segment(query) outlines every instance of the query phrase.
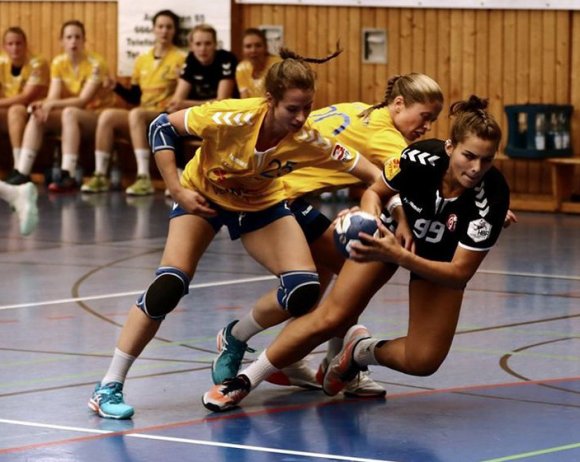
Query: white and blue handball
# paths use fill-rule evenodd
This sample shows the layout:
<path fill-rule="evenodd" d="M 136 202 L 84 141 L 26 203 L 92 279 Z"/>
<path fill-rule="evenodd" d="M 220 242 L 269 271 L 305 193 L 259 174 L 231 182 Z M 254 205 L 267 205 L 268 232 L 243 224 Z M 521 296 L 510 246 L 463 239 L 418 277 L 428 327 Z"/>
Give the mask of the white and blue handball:
<path fill-rule="evenodd" d="M 334 240 L 338 249 L 344 256 L 348 258 L 350 254 L 352 244 L 361 242 L 359 235 L 360 231 L 378 238 L 380 234 L 378 227 L 376 217 L 369 213 L 360 211 L 350 212 L 344 215 L 337 221 L 334 232 Z"/>

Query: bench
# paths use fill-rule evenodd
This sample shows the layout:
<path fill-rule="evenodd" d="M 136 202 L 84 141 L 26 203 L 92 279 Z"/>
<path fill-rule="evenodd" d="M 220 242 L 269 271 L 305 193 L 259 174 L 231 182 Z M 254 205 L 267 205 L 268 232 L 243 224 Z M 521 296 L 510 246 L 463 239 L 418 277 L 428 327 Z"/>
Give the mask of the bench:
<path fill-rule="evenodd" d="M 552 193 L 557 211 L 568 213 L 580 213 L 580 202 L 573 202 L 571 199 L 574 192 L 575 167 L 580 165 L 580 158 L 550 158 L 546 160 L 551 165 Z"/>

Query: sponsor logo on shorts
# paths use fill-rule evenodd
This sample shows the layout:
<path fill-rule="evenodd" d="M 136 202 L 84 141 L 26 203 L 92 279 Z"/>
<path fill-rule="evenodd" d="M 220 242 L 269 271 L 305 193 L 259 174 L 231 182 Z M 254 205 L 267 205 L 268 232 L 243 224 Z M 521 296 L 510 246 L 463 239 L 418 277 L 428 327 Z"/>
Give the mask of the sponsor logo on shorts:
<path fill-rule="evenodd" d="M 447 220 L 446 225 L 447 229 L 451 232 L 453 232 L 455 230 L 457 223 L 458 220 L 457 215 L 453 214 L 450 214 Z"/>

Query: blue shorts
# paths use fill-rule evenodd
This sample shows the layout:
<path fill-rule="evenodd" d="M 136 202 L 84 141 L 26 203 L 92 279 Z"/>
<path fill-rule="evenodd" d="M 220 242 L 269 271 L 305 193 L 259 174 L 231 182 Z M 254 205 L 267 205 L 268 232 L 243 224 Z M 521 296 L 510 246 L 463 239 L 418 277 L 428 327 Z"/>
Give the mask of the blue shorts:
<path fill-rule="evenodd" d="M 298 198 L 291 203 L 290 208 L 301 228 L 309 244 L 316 240 L 329 228 L 332 223 L 326 216 L 303 198 Z"/>
<path fill-rule="evenodd" d="M 236 240 L 242 235 L 258 230 L 275 221 L 283 217 L 294 215 L 285 200 L 264 210 L 253 212 L 236 212 L 226 210 L 214 203 L 210 203 L 210 207 L 217 211 L 217 216 L 213 217 L 203 217 L 212 227 L 216 233 L 225 225 L 228 229 L 231 240 Z M 182 208 L 175 202 L 169 214 L 169 219 L 181 216 L 189 213 Z"/>

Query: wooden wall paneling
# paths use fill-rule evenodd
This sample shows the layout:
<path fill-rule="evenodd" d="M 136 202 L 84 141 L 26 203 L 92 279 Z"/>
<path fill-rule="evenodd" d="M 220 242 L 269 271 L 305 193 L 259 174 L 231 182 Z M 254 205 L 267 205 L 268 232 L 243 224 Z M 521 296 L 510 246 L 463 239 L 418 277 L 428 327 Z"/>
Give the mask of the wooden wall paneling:
<path fill-rule="evenodd" d="M 336 36 L 337 34 L 336 29 L 328 27 L 328 8 L 316 6 L 317 14 L 317 38 L 314 43 L 315 47 L 312 56 L 321 58 L 326 56 L 335 50 L 335 45 L 328 47 L 329 35 Z M 312 66 L 318 75 L 318 86 L 317 107 L 327 106 L 331 101 L 329 94 L 330 69 L 334 63 L 338 62 L 342 59 L 342 54 L 330 62 Z"/>
<path fill-rule="evenodd" d="M 361 8 L 349 7 L 349 16 L 347 37 L 348 47 L 345 51 L 348 57 L 348 66 L 350 77 L 348 85 L 347 101 L 353 101 L 361 99 L 362 94 L 360 82 L 361 78 L 361 45 L 360 41 L 361 29 Z"/>
<path fill-rule="evenodd" d="M 400 59 L 400 64 L 398 74 L 406 74 L 413 71 L 412 64 L 413 63 L 412 56 L 414 51 L 412 42 L 413 34 L 412 36 L 413 22 L 413 9 L 401 9 L 400 14 L 400 33 L 399 37 Z"/>
<path fill-rule="evenodd" d="M 462 44 L 463 36 L 462 26 L 463 14 L 462 10 L 452 10 L 450 18 L 450 59 L 449 66 L 450 72 L 449 99 L 450 103 L 462 99 L 463 95 L 462 80 L 462 72 L 463 68 L 462 59 L 462 54 L 463 48 Z"/>
<path fill-rule="evenodd" d="M 387 17 L 389 43 L 388 46 L 388 74 L 387 79 L 394 75 L 402 73 L 401 68 L 401 44 L 402 40 L 401 23 L 401 9 L 388 9 L 388 19 Z"/>
<path fill-rule="evenodd" d="M 503 76 L 504 72 L 502 55 L 504 46 L 503 31 L 502 23 L 503 19 L 503 12 L 496 10 L 489 11 L 488 32 L 488 50 L 489 50 L 487 83 L 488 87 L 489 109 L 496 119 L 505 128 L 507 119 L 504 109 L 502 88 Z M 504 146 L 507 141 L 507 131 L 503 129 L 504 135 Z"/>
<path fill-rule="evenodd" d="M 444 106 L 436 124 L 435 130 L 430 134 L 436 137 L 444 139 L 448 137 L 449 128 L 448 107 L 451 102 L 450 79 L 451 45 L 451 10 L 438 10 L 437 15 L 437 38 L 432 51 L 437 57 L 437 67 L 435 75 L 431 75 L 439 84 L 443 92 L 444 100 Z"/>
<path fill-rule="evenodd" d="M 529 29 L 528 44 L 530 52 L 528 68 L 529 68 L 529 90 L 528 97 L 529 101 L 542 102 L 542 39 L 543 35 L 542 30 L 543 25 L 542 16 L 542 11 L 536 10 L 529 13 Z M 526 189 L 529 193 L 538 194 L 542 192 L 542 162 L 528 162 L 528 185 Z"/>
<path fill-rule="evenodd" d="M 530 12 L 521 10 L 516 12 L 516 102 L 519 104 L 530 102 L 530 57 L 531 53 L 530 46 Z M 528 191 L 530 187 L 530 174 L 529 170 L 531 163 L 528 161 L 522 161 L 517 171 L 516 178 L 516 184 L 519 190 Z"/>
<path fill-rule="evenodd" d="M 430 9 L 425 11 L 424 42 L 424 61 L 423 72 L 431 77 L 436 78 L 437 70 L 437 32 L 438 32 L 437 23 L 438 11 L 436 10 Z"/>
<path fill-rule="evenodd" d="M 502 85 L 503 105 L 510 104 L 514 104 L 516 100 L 516 95 L 515 91 L 516 83 L 515 79 L 516 71 L 516 12 L 512 10 L 503 11 L 503 46 L 501 46 L 503 67 Z M 508 180 L 513 192 L 517 192 L 516 176 L 515 174 L 517 165 L 517 161 L 505 163 L 505 168 L 502 169 Z M 505 114 L 503 110 L 503 128 L 507 134 L 507 120 Z"/>
<path fill-rule="evenodd" d="M 557 26 L 555 31 L 556 39 L 556 79 L 557 83 L 556 88 L 556 98 L 555 102 L 560 103 L 567 103 L 570 99 L 570 89 L 569 85 L 570 73 L 570 62 L 571 58 L 570 49 L 570 12 L 566 11 L 557 11 Z"/>
<path fill-rule="evenodd" d="M 284 38 L 285 46 L 292 48 L 297 41 L 297 36 L 298 38 L 301 31 L 304 35 L 304 24 L 300 25 L 297 19 L 297 10 L 298 6 L 291 5 L 285 8 L 284 27 Z"/>
<path fill-rule="evenodd" d="M 375 92 L 374 83 L 375 85 L 375 70 L 378 64 L 367 63 L 363 63 L 362 36 L 359 40 L 360 60 L 360 66 L 361 70 L 360 75 L 360 80 L 361 94 L 359 99 L 363 101 L 373 101 Z M 365 8 L 361 8 L 361 16 L 360 29 L 361 31 L 366 28 L 375 28 L 375 18 L 373 12 L 376 9 L 367 7 Z"/>
<path fill-rule="evenodd" d="M 40 34 L 45 40 L 35 41 L 34 50 L 39 53 L 50 62 L 53 56 L 53 52 L 51 43 L 57 39 L 58 35 L 58 30 L 55 30 L 54 23 L 54 10 L 52 4 L 43 1 L 40 5 L 40 11 L 39 18 L 42 18 L 39 29 Z"/>
<path fill-rule="evenodd" d="M 425 72 L 425 57 L 427 44 L 425 38 L 425 9 L 414 9 L 412 16 L 412 42 L 411 65 L 410 72 Z"/>
<path fill-rule="evenodd" d="M 541 48 L 540 64 L 541 74 L 541 101 L 550 102 L 555 101 L 556 71 L 555 73 L 556 55 L 556 11 L 542 11 Z"/>
<path fill-rule="evenodd" d="M 464 10 L 462 16 L 461 35 L 462 33 L 461 42 L 461 99 L 464 99 L 475 92 L 475 59 L 476 55 L 475 26 L 475 10 Z M 483 56 L 478 57 L 478 65 L 485 66 Z"/>
<path fill-rule="evenodd" d="M 327 104 L 333 104 L 339 102 L 339 89 L 342 76 L 348 72 L 344 65 L 342 53 L 339 57 L 326 64 L 327 73 L 326 75 L 327 97 Z M 323 50 L 327 53 L 332 52 L 336 49 L 337 41 L 340 41 L 340 33 L 337 27 L 338 23 L 338 17 L 339 13 L 337 8 L 330 8 L 326 15 L 326 26 L 329 31 L 333 31 L 333 33 L 323 34 L 323 39 L 320 41 L 326 45 Z M 344 49 L 345 43 L 339 43 L 340 47 Z"/>
<path fill-rule="evenodd" d="M 351 69 L 349 60 L 349 56 L 347 51 L 350 46 L 348 35 L 348 30 L 350 7 L 341 7 L 337 9 L 338 18 L 337 22 L 341 45 L 344 50 L 339 58 L 340 62 L 338 66 L 339 70 L 339 83 L 337 86 L 337 91 L 336 98 L 338 102 L 343 102 L 350 101 L 348 93 L 349 83 L 354 74 Z"/>
<path fill-rule="evenodd" d="M 475 12 L 474 27 L 474 39 L 475 43 L 474 50 L 474 86 L 471 91 L 478 95 L 486 98 L 490 98 L 489 89 L 490 62 L 489 49 L 489 10 L 479 10 Z"/>
<path fill-rule="evenodd" d="M 389 76 L 389 65 L 390 57 L 387 50 L 387 64 L 379 64 L 375 65 L 374 80 L 374 92 L 370 97 L 370 99 L 364 101 L 370 104 L 373 104 L 383 100 Z M 375 28 L 386 30 L 387 46 L 391 39 L 388 30 L 388 13 L 386 8 L 380 8 L 375 14 Z"/>

